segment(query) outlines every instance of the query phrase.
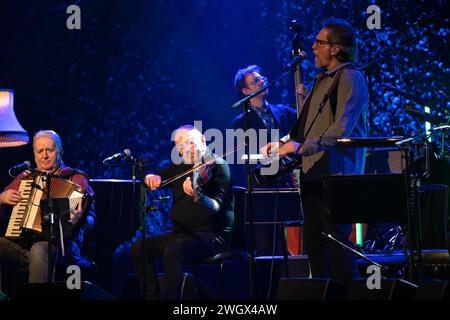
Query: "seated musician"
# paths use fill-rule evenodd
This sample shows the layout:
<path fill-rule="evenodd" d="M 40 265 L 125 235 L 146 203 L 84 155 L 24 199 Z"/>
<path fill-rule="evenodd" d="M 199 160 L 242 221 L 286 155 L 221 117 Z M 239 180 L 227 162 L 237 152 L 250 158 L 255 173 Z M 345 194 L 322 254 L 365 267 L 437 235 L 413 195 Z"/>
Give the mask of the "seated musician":
<path fill-rule="evenodd" d="M 41 235 L 30 237 L 22 235 L 13 238 L 0 237 L 0 264 L 11 269 L 17 269 L 28 265 L 29 283 L 39 283 L 48 282 L 48 244 L 45 229 L 43 224 Z M 88 183 L 88 177 L 82 172 L 65 166 L 62 159 L 62 142 L 60 136 L 52 130 L 44 130 L 36 133 L 33 139 L 33 148 L 35 161 L 37 169 L 36 173 L 51 173 L 55 177 L 66 179 L 78 185 L 89 194 L 92 200 L 93 192 Z M 65 220 L 65 224 L 69 224 L 70 236 L 64 239 L 64 257 L 61 249 L 62 245 L 54 243 L 52 251 L 56 265 L 64 263 L 68 265 L 77 263 L 81 257 L 80 252 L 83 241 L 84 231 L 92 228 L 95 221 L 95 214 L 93 202 L 89 202 L 89 207 L 85 206 L 84 200 L 79 202 L 75 209 L 70 209 L 70 221 Z M 33 174 L 29 171 L 24 171 L 11 182 L 0 195 L 0 210 L 9 211 L 23 199 L 24 195 L 18 190 L 22 180 L 29 178 Z M 60 228 L 55 222 L 55 229 Z"/>
<path fill-rule="evenodd" d="M 171 210 L 171 216 L 173 231 L 148 237 L 146 241 L 148 268 L 144 280 L 143 266 L 144 262 L 141 239 L 136 241 L 132 246 L 132 256 L 134 267 L 139 279 L 141 286 L 145 287 L 144 297 L 148 299 L 177 299 L 180 293 L 179 288 L 183 264 L 197 263 L 224 250 L 229 240 L 234 219 L 233 212 L 233 197 L 228 164 L 221 158 L 213 154 L 206 147 L 205 138 L 194 126 L 186 125 L 175 130 L 173 138 L 175 145 L 176 151 L 172 153 L 172 162 L 176 163 L 160 170 L 154 174 L 148 174 L 145 178 L 146 185 L 153 190 L 165 185 L 165 181 L 186 172 L 196 164 L 212 162 L 195 172 L 185 175 L 169 184 L 173 192 L 173 202 Z M 159 287 L 155 264 L 156 258 L 162 258 L 165 271 L 165 290 Z"/>

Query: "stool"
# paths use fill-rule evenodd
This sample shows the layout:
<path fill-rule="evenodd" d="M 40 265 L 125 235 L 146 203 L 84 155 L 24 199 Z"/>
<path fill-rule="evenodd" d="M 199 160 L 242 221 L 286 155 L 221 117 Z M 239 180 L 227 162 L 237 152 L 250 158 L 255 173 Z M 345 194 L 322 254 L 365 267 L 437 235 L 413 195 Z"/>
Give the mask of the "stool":
<path fill-rule="evenodd" d="M 219 267 L 218 277 L 219 281 L 219 297 L 223 299 L 225 295 L 224 266 L 226 262 L 236 260 L 240 261 L 241 264 L 245 266 L 249 260 L 249 255 L 246 251 L 240 250 L 228 250 L 217 254 L 213 256 L 208 257 L 199 263 L 195 264 L 186 265 L 185 267 L 193 270 L 193 275 L 196 280 L 199 278 L 197 274 L 196 270 L 199 266 L 206 265 L 218 265 Z"/>

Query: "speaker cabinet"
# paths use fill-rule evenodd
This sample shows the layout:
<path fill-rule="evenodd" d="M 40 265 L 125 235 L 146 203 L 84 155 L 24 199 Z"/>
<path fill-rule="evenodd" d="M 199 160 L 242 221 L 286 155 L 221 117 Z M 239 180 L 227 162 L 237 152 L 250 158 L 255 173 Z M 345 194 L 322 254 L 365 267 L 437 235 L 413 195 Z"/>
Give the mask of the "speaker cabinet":
<path fill-rule="evenodd" d="M 367 283 L 367 279 L 356 279 L 351 282 L 349 288 L 348 295 L 348 299 L 353 300 L 407 300 L 414 299 L 418 286 L 414 285 L 414 284 L 401 279 L 382 279 L 380 282 L 380 288 L 369 289 Z"/>
<path fill-rule="evenodd" d="M 5 300 L 9 300 L 8 296 L 2 292 L 0 290 L 0 301 Z"/>
<path fill-rule="evenodd" d="M 341 284 L 330 279 L 310 278 L 281 278 L 279 284 L 276 296 L 276 300 L 332 300 L 345 299 L 347 288 Z"/>
<path fill-rule="evenodd" d="M 45 283 L 31 283 L 24 285 L 18 289 L 15 298 L 17 300 L 115 300 L 112 296 L 104 290 L 89 282 L 83 281 L 80 289 L 68 289 L 65 282 Z"/>
<path fill-rule="evenodd" d="M 418 300 L 450 300 L 450 286 L 449 281 L 445 280 L 440 280 L 428 279 L 419 281 L 419 287 L 416 294 L 415 299 Z"/>
<path fill-rule="evenodd" d="M 288 264 L 289 274 L 286 274 L 285 265 L 285 259 L 281 256 L 264 256 L 255 258 L 255 269 L 256 295 L 257 299 L 275 299 L 281 279 L 287 277 L 290 279 L 304 278 L 308 278 L 310 273 L 309 265 L 307 256 L 292 256 L 288 257 Z"/>

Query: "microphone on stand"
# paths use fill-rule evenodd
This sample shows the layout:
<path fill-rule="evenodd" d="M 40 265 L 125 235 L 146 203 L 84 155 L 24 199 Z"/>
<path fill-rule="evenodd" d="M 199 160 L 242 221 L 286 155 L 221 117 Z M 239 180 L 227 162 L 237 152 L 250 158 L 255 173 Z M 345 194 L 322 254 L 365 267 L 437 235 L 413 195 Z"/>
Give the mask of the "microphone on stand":
<path fill-rule="evenodd" d="M 12 176 L 11 173 L 12 172 L 17 172 L 15 173 L 21 172 L 27 170 L 28 170 L 31 172 L 33 171 L 31 167 L 31 162 L 27 160 L 22 163 L 16 165 L 12 167 L 8 170 L 9 175 Z"/>
<path fill-rule="evenodd" d="M 300 55 L 297 55 L 288 63 L 284 66 L 284 69 L 293 70 L 295 70 L 297 65 L 300 61 L 302 59 L 307 56 L 306 52 L 304 51 L 302 51 L 298 54 Z"/>
<path fill-rule="evenodd" d="M 24 161 L 23 163 L 19 164 L 16 165 L 9 169 L 11 170 L 15 170 L 19 171 L 20 169 L 20 171 L 29 170 L 31 168 L 31 164 L 30 161 Z"/>
<path fill-rule="evenodd" d="M 128 149 L 124 149 L 124 151 L 119 153 L 117 153 L 111 156 L 104 159 L 103 162 L 104 163 L 117 159 L 127 159 L 132 158 L 131 153 L 132 152 Z"/>

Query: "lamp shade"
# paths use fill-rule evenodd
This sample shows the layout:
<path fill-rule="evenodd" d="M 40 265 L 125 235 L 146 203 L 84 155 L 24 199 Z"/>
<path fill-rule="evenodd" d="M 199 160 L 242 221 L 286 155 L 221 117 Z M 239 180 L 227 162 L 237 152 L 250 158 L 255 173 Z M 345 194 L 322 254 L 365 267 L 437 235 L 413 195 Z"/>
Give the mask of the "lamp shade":
<path fill-rule="evenodd" d="M 14 91 L 9 89 L 0 89 L 0 148 L 5 147 L 11 147 L 24 145 L 29 143 L 29 137 L 27 132 L 20 124 L 15 115 L 14 110 Z"/>

